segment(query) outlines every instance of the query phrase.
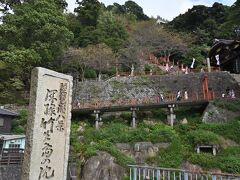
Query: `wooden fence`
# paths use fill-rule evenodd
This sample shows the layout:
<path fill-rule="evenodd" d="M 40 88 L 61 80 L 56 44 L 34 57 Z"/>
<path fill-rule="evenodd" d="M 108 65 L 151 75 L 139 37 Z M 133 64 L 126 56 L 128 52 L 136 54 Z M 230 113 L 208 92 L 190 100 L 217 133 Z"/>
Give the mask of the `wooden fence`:
<path fill-rule="evenodd" d="M 1 156 L 0 154 L 0 166 L 4 166 L 17 165 L 22 165 L 23 161 L 23 154 L 18 154 L 20 155 L 13 155 L 15 156 L 7 155 L 6 155 Z"/>

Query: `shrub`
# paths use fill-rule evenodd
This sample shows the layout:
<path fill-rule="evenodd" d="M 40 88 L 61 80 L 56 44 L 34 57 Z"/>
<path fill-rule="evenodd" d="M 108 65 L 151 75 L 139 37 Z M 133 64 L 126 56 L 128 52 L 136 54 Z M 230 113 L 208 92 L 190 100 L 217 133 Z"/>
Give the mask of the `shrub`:
<path fill-rule="evenodd" d="M 199 128 L 206 130 L 211 131 L 224 137 L 225 138 L 230 139 L 238 143 L 240 143 L 240 130 L 239 132 L 240 126 L 240 119 L 239 117 L 234 120 L 230 121 L 227 123 L 223 123 L 219 124 L 215 123 L 209 124 L 201 124 Z"/>
<path fill-rule="evenodd" d="M 199 154 L 193 153 L 189 158 L 188 160 L 192 163 L 195 164 L 199 165 L 204 168 L 208 169 L 212 168 L 216 168 L 220 166 L 219 165 L 217 161 L 217 157 L 216 157 L 212 155 L 207 153 L 203 153 Z"/>
<path fill-rule="evenodd" d="M 86 71 L 84 73 L 84 77 L 87 78 L 96 78 L 97 76 L 97 74 L 95 70 L 93 69 L 86 69 Z"/>
<path fill-rule="evenodd" d="M 152 68 L 152 66 L 148 64 L 145 64 L 144 66 L 144 70 L 145 72 L 149 72 Z"/>
<path fill-rule="evenodd" d="M 183 151 L 183 147 L 180 140 L 177 138 L 175 139 L 174 139 L 172 143 L 167 149 L 163 150 L 160 151 L 157 160 L 158 166 L 162 167 L 171 168 L 179 168 L 183 160 L 183 156 L 182 151 Z"/>
<path fill-rule="evenodd" d="M 223 100 L 216 100 L 214 101 L 214 105 L 215 105 L 221 108 L 226 109 L 230 111 L 237 112 L 239 112 L 240 102 L 240 100 L 229 101 Z"/>
<path fill-rule="evenodd" d="M 193 131 L 190 131 L 187 137 L 188 137 L 188 141 L 192 144 L 194 145 L 201 144 L 210 145 L 219 144 L 220 142 L 218 137 L 219 136 L 214 133 L 209 131 L 201 130 L 197 130 Z"/>
<path fill-rule="evenodd" d="M 14 120 L 12 124 L 12 133 L 17 134 L 24 134 L 26 129 L 25 128 L 27 123 L 28 115 L 28 111 L 26 110 L 21 110 L 19 113 L 19 117 Z"/>
<path fill-rule="evenodd" d="M 224 157 L 220 157 L 218 161 L 219 163 L 219 165 L 221 169 L 222 170 L 229 173 L 239 173 L 240 171 L 240 157 L 232 156 L 222 156 Z"/>

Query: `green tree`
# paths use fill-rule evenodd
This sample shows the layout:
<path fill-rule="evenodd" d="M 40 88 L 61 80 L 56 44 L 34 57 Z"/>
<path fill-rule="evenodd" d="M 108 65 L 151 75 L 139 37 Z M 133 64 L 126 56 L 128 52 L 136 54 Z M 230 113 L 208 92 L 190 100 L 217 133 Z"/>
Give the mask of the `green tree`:
<path fill-rule="evenodd" d="M 78 17 L 80 21 L 83 26 L 94 26 L 94 28 L 97 24 L 97 20 L 100 14 L 101 9 L 101 5 L 99 1 L 97 0 L 82 0 L 81 2 L 77 1 L 77 2 L 79 6 L 75 9 L 75 13 L 76 11 L 78 15 Z"/>
<path fill-rule="evenodd" d="M 17 91 L 29 87 L 30 75 L 31 69 L 36 66 L 41 66 L 51 68 L 56 68 L 54 61 L 63 51 L 68 45 L 73 37 L 73 35 L 67 28 L 67 22 L 63 14 L 63 9 L 59 7 L 55 0 L 42 0 L 40 1 L 28 1 L 13 6 L 13 14 L 6 14 L 3 18 L 3 24 L 0 25 L 0 64 L 4 64 L 4 72 L 0 72 L 0 82 L 2 87 L 9 90 L 8 94 L 11 92 L 15 93 Z M 1 93 L 6 101 L 6 93 Z M 24 88 L 22 87 L 24 83 Z"/>
<path fill-rule="evenodd" d="M 233 37 L 231 38 L 235 37 L 234 29 L 235 27 L 240 25 L 240 0 L 237 0 L 230 8 L 228 11 L 228 16 L 226 21 L 222 26 L 223 31 L 222 32 L 223 36 L 226 38 Z"/>
<path fill-rule="evenodd" d="M 111 11 L 115 14 L 122 14 L 126 13 L 124 6 L 121 5 L 117 3 L 113 3 L 113 5 L 109 5 L 107 8 L 107 10 Z"/>
<path fill-rule="evenodd" d="M 97 30 L 99 34 L 99 41 L 102 43 L 104 43 L 110 47 L 115 51 L 119 50 L 125 42 L 126 41 L 128 36 L 125 28 L 123 23 L 115 16 L 110 12 L 105 11 L 99 18 L 98 21 Z"/>
<path fill-rule="evenodd" d="M 134 14 L 137 18 L 139 20 L 147 20 L 149 19 L 148 16 L 145 15 L 143 11 L 142 7 L 141 7 L 136 3 L 134 1 L 128 0 L 130 1 L 126 1 L 124 5 L 125 12 L 130 14 Z"/>
<path fill-rule="evenodd" d="M 180 15 L 172 20 L 168 25 L 168 26 L 173 28 L 173 29 L 181 32 L 185 32 L 192 33 L 196 36 L 197 42 L 195 43 L 200 43 L 201 45 L 206 44 L 210 45 L 211 43 L 212 45 L 212 40 L 215 38 L 222 38 L 220 26 L 225 22 L 228 14 L 228 11 L 229 7 L 216 2 L 217 3 L 214 3 L 212 7 L 208 7 L 201 5 L 195 6 L 191 9 L 190 9 L 184 14 Z"/>

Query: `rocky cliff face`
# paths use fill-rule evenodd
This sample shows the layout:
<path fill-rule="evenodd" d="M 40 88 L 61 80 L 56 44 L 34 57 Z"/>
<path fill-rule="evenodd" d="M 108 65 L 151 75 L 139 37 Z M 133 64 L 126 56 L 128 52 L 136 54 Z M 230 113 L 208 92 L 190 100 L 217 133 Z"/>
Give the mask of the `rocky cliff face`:
<path fill-rule="evenodd" d="M 124 175 L 124 168 L 120 166 L 113 161 L 115 160 L 110 154 L 103 152 L 99 152 L 97 156 L 94 156 L 88 159 L 84 165 L 82 176 L 81 180 L 119 180 L 123 179 Z"/>
<path fill-rule="evenodd" d="M 119 150 L 130 157 L 132 157 L 136 162 L 136 164 L 146 164 L 146 160 L 148 157 L 152 157 L 156 156 L 160 149 L 164 149 L 168 147 L 169 145 L 169 143 L 158 143 L 154 144 L 150 142 L 138 142 L 133 144 L 123 143 L 117 143 L 116 145 Z"/>
<path fill-rule="evenodd" d="M 240 112 L 238 111 L 234 112 L 229 110 L 225 108 L 220 107 L 216 105 L 213 103 L 209 103 L 207 107 L 205 109 L 203 113 L 202 121 L 206 123 L 219 123 L 228 122 L 228 121 L 233 119 L 240 115 Z"/>

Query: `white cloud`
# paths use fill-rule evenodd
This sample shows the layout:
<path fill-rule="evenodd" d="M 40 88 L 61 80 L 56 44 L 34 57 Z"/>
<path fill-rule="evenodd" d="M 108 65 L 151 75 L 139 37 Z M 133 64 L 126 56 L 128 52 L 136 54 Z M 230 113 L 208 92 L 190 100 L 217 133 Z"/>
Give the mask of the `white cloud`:
<path fill-rule="evenodd" d="M 155 17 L 158 15 L 169 20 L 171 20 L 175 17 L 186 12 L 188 9 L 193 7 L 193 5 L 204 4 L 202 5 L 210 6 L 216 1 L 227 5 L 231 5 L 237 0 L 132 0 L 134 1 L 143 8 L 144 12 L 145 13 L 149 16 L 153 16 Z M 120 4 L 124 4 L 125 0 L 100 0 L 101 3 L 102 1 L 105 5 L 109 5 L 115 2 L 116 2 Z M 69 7 L 70 11 L 73 11 L 74 7 L 76 7 L 75 0 L 67 0 Z"/>

